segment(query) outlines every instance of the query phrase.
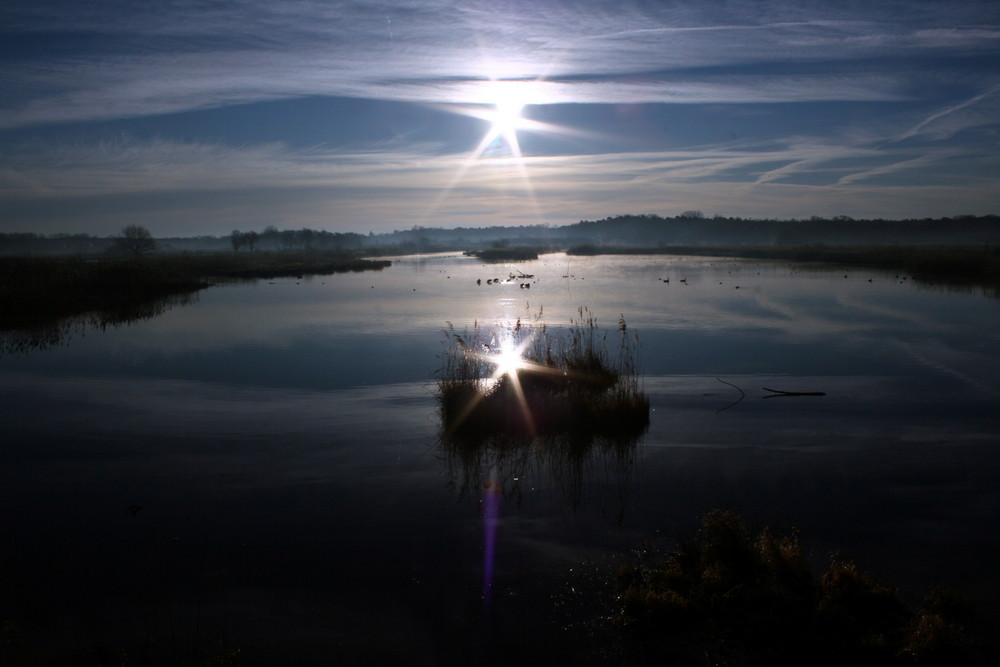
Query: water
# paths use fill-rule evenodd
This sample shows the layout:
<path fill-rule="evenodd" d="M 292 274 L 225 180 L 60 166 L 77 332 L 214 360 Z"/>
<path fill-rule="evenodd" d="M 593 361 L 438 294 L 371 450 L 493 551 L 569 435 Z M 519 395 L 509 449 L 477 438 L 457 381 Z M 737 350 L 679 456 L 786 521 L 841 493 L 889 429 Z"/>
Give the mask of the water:
<path fill-rule="evenodd" d="M 1000 396 L 1000 302 L 977 294 L 927 289 L 902 276 L 856 270 L 811 270 L 780 263 L 673 257 L 568 257 L 557 253 L 534 262 L 489 265 L 457 255 L 403 257 L 387 271 L 220 286 L 201 292 L 197 300 L 131 326 L 78 332 L 61 346 L 0 358 L 0 511 L 5 529 L 0 617 L 19 633 L 22 655 L 60 658 L 146 648 L 159 656 L 205 656 L 238 646 L 243 664 L 402 661 L 432 664 L 502 661 L 551 650 L 565 634 L 548 626 L 567 622 L 562 599 L 586 560 L 599 565 L 647 538 L 664 541 L 693 531 L 701 514 L 713 508 L 737 509 L 751 524 L 798 528 L 819 569 L 835 549 L 916 597 L 939 581 L 963 587 L 989 608 L 1000 595 L 994 563 L 1000 552 L 995 526 L 1000 512 L 997 403 Z M 631 457 L 617 458 L 596 448 L 584 461 L 553 457 L 495 460 L 490 480 L 439 450 L 434 379 L 448 321 L 457 329 L 542 316 L 550 326 L 567 325 L 583 305 L 613 332 L 620 314 L 639 335 L 644 386 L 652 401 L 650 429 Z M 825 396 L 769 397 L 765 387 Z"/>

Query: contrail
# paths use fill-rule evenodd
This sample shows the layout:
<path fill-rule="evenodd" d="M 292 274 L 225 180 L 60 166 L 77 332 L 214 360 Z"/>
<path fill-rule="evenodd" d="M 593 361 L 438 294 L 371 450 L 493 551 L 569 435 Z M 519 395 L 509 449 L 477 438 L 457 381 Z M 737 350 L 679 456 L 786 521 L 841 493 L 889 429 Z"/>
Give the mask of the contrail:
<path fill-rule="evenodd" d="M 1000 91 L 1000 85 L 992 87 L 988 90 L 957 105 L 943 110 L 930 116 L 911 129 L 889 143 L 903 140 L 913 136 L 920 132 L 926 126 L 943 117 L 975 104 L 984 99 Z"/>

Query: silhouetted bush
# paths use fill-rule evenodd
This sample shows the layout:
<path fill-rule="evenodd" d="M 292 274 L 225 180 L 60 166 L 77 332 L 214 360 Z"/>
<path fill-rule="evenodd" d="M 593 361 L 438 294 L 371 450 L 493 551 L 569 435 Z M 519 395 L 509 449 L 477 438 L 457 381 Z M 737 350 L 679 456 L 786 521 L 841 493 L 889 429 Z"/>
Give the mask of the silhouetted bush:
<path fill-rule="evenodd" d="M 639 561 L 622 567 L 619 574 L 620 609 L 613 622 L 624 631 L 639 662 L 684 665 L 704 664 L 708 655 L 718 664 L 761 665 L 986 665 L 982 641 L 974 631 L 975 611 L 957 596 L 940 589 L 934 591 L 915 612 L 907 610 L 897 590 L 878 581 L 838 555 L 832 555 L 828 568 L 818 577 L 813 575 L 798 535 L 776 536 L 766 529 L 757 533 L 747 528 L 739 516 L 727 510 L 706 513 L 696 537 L 681 542 L 677 550 L 663 555 L 647 549 Z"/>

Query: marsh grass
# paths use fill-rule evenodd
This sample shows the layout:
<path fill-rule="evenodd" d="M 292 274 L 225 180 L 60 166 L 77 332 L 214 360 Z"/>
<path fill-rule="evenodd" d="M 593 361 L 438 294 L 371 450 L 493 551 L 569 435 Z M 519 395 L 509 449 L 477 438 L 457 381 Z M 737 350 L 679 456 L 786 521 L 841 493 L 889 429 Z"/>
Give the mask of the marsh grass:
<path fill-rule="evenodd" d="M 942 588 L 935 589 L 915 610 L 908 609 L 896 588 L 881 583 L 838 554 L 831 556 L 828 568 L 818 578 L 811 572 L 808 556 L 797 534 L 777 535 L 769 530 L 751 531 L 733 511 L 714 511 L 705 515 L 696 536 L 682 541 L 676 550 L 665 554 L 647 547 L 637 552 L 637 560 L 620 569 L 618 583 L 620 606 L 613 620 L 635 652 L 644 657 L 638 663 L 705 664 L 705 656 L 712 655 L 715 664 L 766 665 L 804 664 L 821 665 L 985 665 L 983 642 L 975 630 L 976 611 L 959 596 Z"/>
<path fill-rule="evenodd" d="M 541 322 L 541 311 L 528 326 L 520 320 L 483 329 L 477 321 L 471 330 L 458 333 L 450 322 L 445 332 L 446 348 L 438 380 L 440 408 L 445 438 L 474 445 L 491 438 L 515 440 L 540 436 L 568 436 L 571 443 L 594 436 L 636 440 L 648 427 L 649 401 L 640 388 L 637 334 L 629 331 L 623 316 L 619 319 L 613 353 L 609 347 L 608 332 L 601 330 L 594 315 L 582 306 L 568 328 L 551 328 Z M 521 367 L 515 372 L 497 375 L 498 361 L 503 349 L 520 349 Z"/>
<path fill-rule="evenodd" d="M 195 276 L 202 279 L 246 279 L 288 277 L 298 277 L 304 275 L 323 275 L 384 269 L 391 265 L 392 261 L 365 259 L 347 251 L 303 250 L 299 251 L 288 251 L 232 253 L 196 253 L 169 255 L 154 258 L 174 273 L 181 275 Z"/>
<path fill-rule="evenodd" d="M 162 298 L 170 295 L 194 292 L 209 284 L 188 272 L 172 271 L 165 263 L 148 260 L 85 260 L 81 258 L 6 258 L 0 261 L 0 328 L 6 329 L 30 327 L 51 322 L 60 317 L 76 315 L 93 311 L 121 309 L 133 304 Z"/>
<path fill-rule="evenodd" d="M 303 252 L 171 254 L 137 258 L 28 257 L 0 258 L 0 332 L 8 332 L 1 344 L 6 352 L 48 346 L 64 338 L 67 331 L 77 327 L 82 320 L 93 320 L 99 326 L 117 325 L 162 313 L 164 304 L 177 305 L 215 281 L 266 278 L 384 269 L 392 263 L 386 260 L 366 260 L 344 252 Z"/>

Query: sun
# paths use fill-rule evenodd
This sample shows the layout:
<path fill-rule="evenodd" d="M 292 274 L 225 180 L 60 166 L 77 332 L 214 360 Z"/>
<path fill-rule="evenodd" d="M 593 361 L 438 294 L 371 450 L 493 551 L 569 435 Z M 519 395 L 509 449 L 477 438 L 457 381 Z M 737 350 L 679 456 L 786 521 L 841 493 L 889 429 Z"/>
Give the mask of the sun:
<path fill-rule="evenodd" d="M 518 370 L 524 367 L 525 363 L 522 354 L 522 350 L 511 341 L 504 340 L 501 345 L 499 353 L 491 360 L 496 366 L 494 376 L 498 378 L 505 376 L 510 376 L 515 377 Z"/>
<path fill-rule="evenodd" d="M 561 136 L 585 140 L 594 139 L 598 136 L 580 130 L 534 119 L 525 111 L 532 107 L 544 107 L 558 103 L 552 84 L 542 79 L 506 79 L 490 77 L 473 81 L 461 91 L 460 100 L 435 106 L 442 111 L 476 119 L 484 123 L 487 129 L 478 142 L 460 161 L 453 176 L 426 211 L 424 217 L 429 218 L 463 180 L 469 172 L 479 166 L 492 171 L 484 172 L 498 188 L 504 188 L 517 179 L 522 185 L 526 203 L 537 218 L 543 218 L 529 173 L 530 164 L 545 160 L 536 156 L 525 155 L 521 145 L 521 135 Z"/>
<path fill-rule="evenodd" d="M 527 104 L 523 90 L 519 86 L 507 85 L 512 82 L 493 81 L 489 89 L 490 108 L 482 110 L 478 117 L 488 122 L 490 126 L 476 150 L 476 155 L 482 155 L 500 142 L 507 150 L 503 152 L 519 160 L 522 156 L 518 135 L 518 130 L 530 128 L 532 123 L 522 114 Z"/>
<path fill-rule="evenodd" d="M 520 93 L 509 87 L 495 87 L 493 110 L 486 116 L 491 123 L 491 134 L 507 137 L 512 134 L 516 137 L 516 130 L 526 127 L 527 123 L 522 114 L 526 104 Z"/>

